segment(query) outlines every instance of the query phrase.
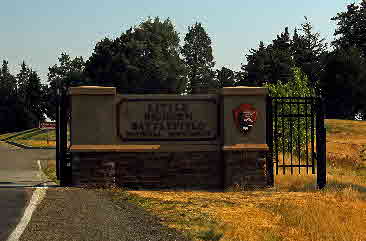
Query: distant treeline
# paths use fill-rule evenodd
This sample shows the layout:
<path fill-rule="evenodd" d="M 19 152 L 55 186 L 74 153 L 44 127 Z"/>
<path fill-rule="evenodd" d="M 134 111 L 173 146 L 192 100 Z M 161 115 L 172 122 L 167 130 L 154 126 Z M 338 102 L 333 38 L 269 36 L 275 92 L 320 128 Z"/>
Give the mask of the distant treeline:
<path fill-rule="evenodd" d="M 42 85 L 37 74 L 23 62 L 19 73 L 15 76 L 9 72 L 8 63 L 4 59 L 0 73 L 0 133 L 34 127 L 46 115 L 55 120 L 56 89 L 58 85 L 64 88 L 71 86 L 88 85 L 115 86 L 120 93 L 148 94 L 153 93 L 166 93 L 185 94 L 204 93 L 211 89 L 234 86 L 263 86 L 267 84 L 285 84 L 294 80 L 296 73 L 306 77 L 308 87 L 312 89 L 316 95 L 324 98 L 326 106 L 326 118 L 353 119 L 356 113 L 366 114 L 366 0 L 361 3 L 348 5 L 345 12 L 338 13 L 330 20 L 337 21 L 337 28 L 334 34 L 335 40 L 328 45 L 319 33 L 313 31 L 313 26 L 307 18 L 291 35 L 286 27 L 267 47 L 262 41 L 258 40 L 259 45 L 244 56 L 246 64 L 241 64 L 241 71 L 234 71 L 226 67 L 215 69 L 215 63 L 212 53 L 211 39 L 200 22 L 190 26 L 181 47 L 178 33 L 169 18 L 163 21 L 157 17 L 153 19 L 149 18 L 138 25 L 130 28 L 115 39 L 105 38 L 97 43 L 90 57 L 86 61 L 81 57 L 70 58 L 67 53 L 61 53 L 58 64 L 49 67 L 48 78 L 48 85 Z"/>

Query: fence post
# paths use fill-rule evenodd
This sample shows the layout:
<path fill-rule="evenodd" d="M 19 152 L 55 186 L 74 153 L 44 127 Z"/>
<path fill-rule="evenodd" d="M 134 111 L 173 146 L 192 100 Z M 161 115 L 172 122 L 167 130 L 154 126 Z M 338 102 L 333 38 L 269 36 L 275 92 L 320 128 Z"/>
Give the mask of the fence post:
<path fill-rule="evenodd" d="M 273 161 L 273 119 L 272 102 L 272 98 L 268 95 L 267 94 L 266 101 L 266 134 L 267 144 L 269 148 L 269 151 L 267 152 L 266 159 L 266 165 L 267 181 L 267 185 L 273 188 L 274 184 Z"/>
<path fill-rule="evenodd" d="M 60 93 L 59 88 L 57 88 L 56 101 L 56 172 L 57 180 L 60 180 L 60 141 L 60 137 L 59 133 L 60 129 L 60 117 L 59 113 L 60 107 Z"/>
<path fill-rule="evenodd" d="M 319 189 L 322 189 L 326 184 L 326 130 L 324 126 L 324 106 L 323 99 L 319 98 L 317 98 L 317 109 L 318 109 L 316 118 L 317 122 L 317 127 L 316 125 L 317 134 L 316 132 L 317 137 L 316 141 L 317 153 L 316 155 L 317 159 L 317 185 Z"/>
<path fill-rule="evenodd" d="M 61 173 L 60 184 L 62 186 L 66 186 L 71 184 L 71 160 L 70 153 L 68 153 L 67 146 L 67 137 L 68 107 L 67 94 L 66 90 L 62 89 L 61 98 L 60 124 L 60 156 L 61 161 L 60 170 L 61 170 L 60 175 Z"/>

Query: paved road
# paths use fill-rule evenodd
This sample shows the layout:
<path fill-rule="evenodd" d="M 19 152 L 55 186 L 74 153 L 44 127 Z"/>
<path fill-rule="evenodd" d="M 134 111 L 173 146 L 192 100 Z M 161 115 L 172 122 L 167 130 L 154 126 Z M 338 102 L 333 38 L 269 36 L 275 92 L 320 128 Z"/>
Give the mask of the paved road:
<path fill-rule="evenodd" d="M 187 241 L 186 237 L 172 229 L 162 226 L 159 219 L 151 215 L 141 208 L 135 206 L 123 199 L 116 200 L 108 190 L 101 190 L 77 188 L 65 188 L 55 187 L 47 188 L 45 197 L 35 210 L 19 241 L 44 241 L 48 240 L 57 241 L 84 240 L 93 241 L 112 240 L 135 241 L 145 240 L 156 241 Z M 55 150 L 24 150 L 11 148 L 0 141 L 0 241 L 6 241 L 9 236 L 21 219 L 34 190 L 33 186 L 43 183 L 38 167 L 37 160 L 55 159 Z"/>
<path fill-rule="evenodd" d="M 38 168 L 37 160 L 55 159 L 55 150 L 25 150 L 8 145 L 0 141 L 0 217 L 0 241 L 5 240 L 15 227 L 20 220 L 33 192 L 32 186 L 38 185 L 43 183 L 43 181 Z"/>

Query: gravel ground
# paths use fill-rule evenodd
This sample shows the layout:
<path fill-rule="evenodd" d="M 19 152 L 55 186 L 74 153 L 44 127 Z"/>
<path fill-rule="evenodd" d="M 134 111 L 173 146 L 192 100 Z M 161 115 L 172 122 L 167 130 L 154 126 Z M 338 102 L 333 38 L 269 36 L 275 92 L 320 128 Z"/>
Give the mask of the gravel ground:
<path fill-rule="evenodd" d="M 37 208 L 33 215 L 31 220 L 23 234 L 20 240 L 24 241 L 67 240 L 134 240 L 141 241 L 146 240 L 155 241 L 160 240 L 164 241 L 183 240 L 187 240 L 183 235 L 178 233 L 159 224 L 158 218 L 150 215 L 140 207 L 137 207 L 125 201 L 113 201 L 105 190 L 99 190 L 76 188 L 65 188 L 57 187 L 47 189 L 47 193 L 45 198 Z"/>

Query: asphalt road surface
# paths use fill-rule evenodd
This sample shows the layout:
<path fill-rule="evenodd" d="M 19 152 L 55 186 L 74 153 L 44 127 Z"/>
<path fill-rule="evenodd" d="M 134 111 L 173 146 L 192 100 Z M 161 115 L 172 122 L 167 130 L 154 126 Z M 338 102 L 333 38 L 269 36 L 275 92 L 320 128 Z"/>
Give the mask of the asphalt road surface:
<path fill-rule="evenodd" d="M 159 218 L 151 215 L 141 208 L 133 205 L 124 200 L 114 200 L 107 190 L 99 190 L 54 186 L 50 183 L 45 183 L 49 187 L 44 198 L 36 208 L 31 217 L 30 221 L 18 241 L 44 241 L 48 240 L 57 241 L 83 240 L 94 241 L 112 240 L 135 241 L 187 241 L 188 239 L 176 231 L 161 225 Z M 38 167 L 37 160 L 55 159 L 55 150 L 26 150 L 15 148 L 0 142 L 0 241 L 6 241 L 21 219 L 28 204 L 37 185 L 41 186 L 45 182 Z"/>
<path fill-rule="evenodd" d="M 39 160 L 55 159 L 55 150 L 26 150 L 11 146 L 5 143 L 0 141 L 0 241 L 6 240 L 10 234 L 19 222 L 23 215 L 25 208 L 26 208 L 34 190 L 33 186 L 42 185 L 44 181 L 41 176 L 37 162 Z"/>

